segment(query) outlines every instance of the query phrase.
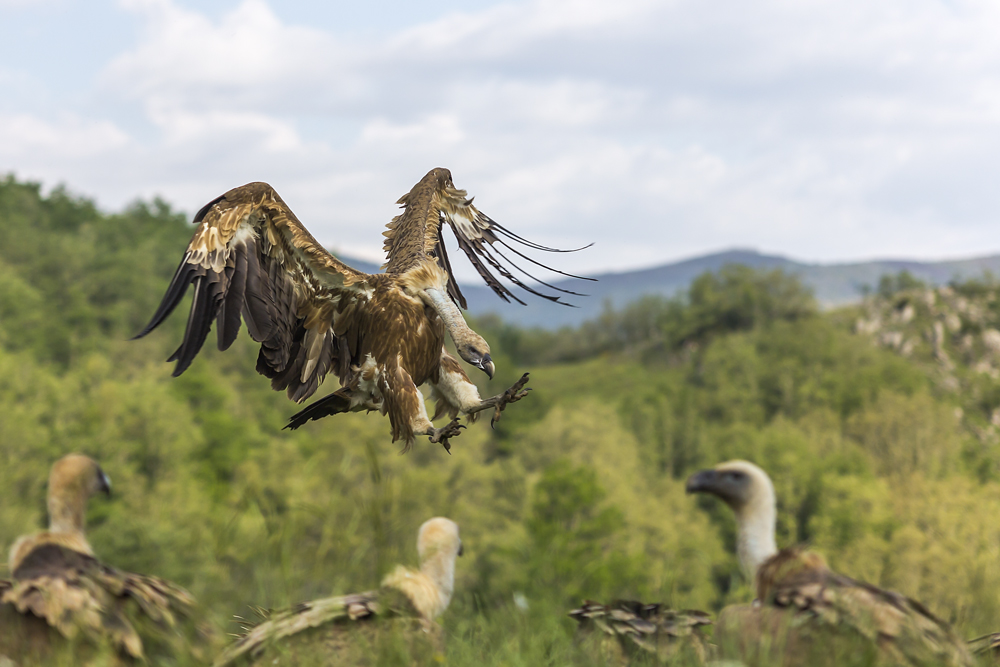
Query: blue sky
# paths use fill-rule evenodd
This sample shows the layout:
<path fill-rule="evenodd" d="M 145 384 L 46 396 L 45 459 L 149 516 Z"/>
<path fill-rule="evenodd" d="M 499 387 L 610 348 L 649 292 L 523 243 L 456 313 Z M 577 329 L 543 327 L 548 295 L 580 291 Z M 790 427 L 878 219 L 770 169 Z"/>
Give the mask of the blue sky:
<path fill-rule="evenodd" d="M 85 3 L 72 0 L 0 0 L 0 171 L 72 188 L 114 211 L 136 198 L 160 195 L 189 213 L 230 187 L 257 179 L 272 183 L 316 236 L 335 249 L 373 260 L 380 256 L 382 226 L 396 213 L 395 200 L 433 166 L 447 166 L 487 214 L 512 229 L 545 244 L 573 246 L 595 241 L 594 249 L 558 260 L 561 267 L 574 271 L 627 270 L 739 245 L 821 262 L 881 257 L 948 258 L 1000 252 L 1000 5 L 989 0 L 945 2 L 922 0 L 717 0 L 564 0 L 325 3 L 246 1 L 130 0 Z"/>

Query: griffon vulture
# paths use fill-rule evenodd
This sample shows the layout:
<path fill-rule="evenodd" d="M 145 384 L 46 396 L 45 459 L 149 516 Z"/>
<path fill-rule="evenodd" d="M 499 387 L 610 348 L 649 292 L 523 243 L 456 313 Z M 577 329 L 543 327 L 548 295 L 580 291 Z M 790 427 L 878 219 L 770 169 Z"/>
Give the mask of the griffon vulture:
<path fill-rule="evenodd" d="M 630 659 L 652 657 L 659 661 L 672 661 L 684 658 L 702 665 L 707 657 L 709 646 L 702 627 L 712 624 L 709 615 L 697 610 L 676 611 L 659 605 L 620 599 L 607 605 L 587 600 L 582 606 L 569 612 L 569 616 L 578 622 L 578 638 L 581 643 L 597 643 L 596 647 L 586 646 L 610 664 L 628 663 Z"/>
<path fill-rule="evenodd" d="M 201 348 L 215 319 L 219 349 L 226 350 L 236 338 L 242 318 L 252 338 L 261 344 L 256 369 L 297 404 L 311 396 L 330 371 L 339 378 L 340 388 L 292 416 L 287 428 L 297 428 L 308 421 L 343 412 L 377 410 L 389 416 L 394 440 L 403 439 L 405 452 L 420 434 L 451 449 L 447 440 L 460 432 L 457 417 L 493 408 L 495 422 L 506 405 L 524 397 L 527 374 L 505 392 L 483 401 L 457 360 L 443 349 L 445 330 L 451 336 L 462 359 L 493 377 L 495 369 L 488 343 L 467 325 L 458 306 L 467 306 L 452 272 L 441 230 L 446 222 L 452 229 L 462 250 L 497 296 L 524 303 L 491 274 L 487 264 L 520 288 L 560 304 L 559 298 L 528 286 L 501 262 L 523 272 L 504 255 L 503 248 L 537 264 L 510 244 L 515 242 L 529 248 L 557 252 L 513 234 L 478 210 L 464 191 L 455 187 L 449 170 L 436 167 L 398 201 L 404 211 L 389 223 L 384 246 L 387 257 L 383 273 L 367 274 L 351 268 L 330 254 L 315 240 L 269 184 L 252 183 L 233 189 L 205 205 L 193 218 L 198 227 L 156 313 L 136 338 L 143 337 L 164 321 L 193 284 L 194 295 L 183 342 L 168 361 L 177 361 L 173 376 L 182 374 Z M 429 382 L 439 415 L 448 414 L 453 420 L 443 428 L 434 428 L 418 387 Z"/>
<path fill-rule="evenodd" d="M 815 665 L 841 665 L 845 659 L 867 656 L 866 664 L 967 666 L 973 664 L 969 651 L 947 623 L 939 619 L 918 602 L 896 593 L 830 571 L 822 557 L 799 546 L 778 550 L 775 543 L 775 492 L 770 478 L 760 467 L 745 461 L 730 461 L 692 475 L 685 486 L 688 493 L 706 493 L 718 497 L 734 511 L 737 523 L 737 553 L 743 571 L 755 585 L 757 600 L 753 606 L 740 605 L 723 609 L 716 624 L 715 642 L 721 650 L 752 664 Z"/>
<path fill-rule="evenodd" d="M 991 633 L 969 641 L 968 646 L 973 653 L 978 656 L 988 656 L 992 658 L 994 664 L 1000 661 L 1000 633 Z"/>
<path fill-rule="evenodd" d="M 270 647 L 290 657 L 292 664 L 311 664 L 323 654 L 331 664 L 340 665 L 371 661 L 379 643 L 388 643 L 402 635 L 408 640 L 410 650 L 440 652 L 438 641 L 440 630 L 435 620 L 449 605 L 453 590 L 456 557 L 463 553 L 458 524 L 446 518 L 437 517 L 424 522 L 419 529 L 417 542 L 420 570 L 400 566 L 385 576 L 379 589 L 362 593 L 322 599 L 296 605 L 290 609 L 273 614 L 269 619 L 251 628 L 235 643 L 221 654 L 213 664 L 220 667 L 244 658 L 255 661 Z M 399 622 L 385 623 L 390 618 Z"/>
<path fill-rule="evenodd" d="M 9 563 L 12 579 L 0 582 L 0 655 L 6 655 L 20 665 L 57 663 L 60 656 L 78 657 L 105 654 L 103 659 L 122 664 L 150 658 L 202 657 L 208 637 L 189 620 L 195 602 L 188 592 L 162 579 L 117 570 L 97 560 L 84 533 L 86 501 L 98 492 L 110 493 L 110 481 L 94 459 L 73 453 L 60 459 L 51 468 L 47 501 L 50 524 L 48 530 L 20 537 L 10 550 Z"/>

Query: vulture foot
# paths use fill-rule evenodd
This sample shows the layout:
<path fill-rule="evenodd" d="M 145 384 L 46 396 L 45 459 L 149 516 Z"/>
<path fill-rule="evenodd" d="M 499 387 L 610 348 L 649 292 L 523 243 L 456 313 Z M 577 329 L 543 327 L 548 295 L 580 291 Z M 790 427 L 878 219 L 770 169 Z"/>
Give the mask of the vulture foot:
<path fill-rule="evenodd" d="M 529 373 L 525 372 L 518 381 L 504 392 L 482 401 L 479 405 L 466 413 L 473 413 L 490 408 L 494 408 L 494 413 L 491 419 L 491 428 L 500 420 L 501 414 L 508 404 L 516 402 L 525 397 L 531 388 L 524 388 L 528 381 L 529 377 Z"/>
<path fill-rule="evenodd" d="M 459 423 L 459 421 L 456 417 L 443 428 L 435 428 L 429 434 L 431 443 L 440 443 L 450 455 L 451 449 L 449 441 L 449 437 L 454 437 L 459 435 L 462 429 L 467 427 Z"/>

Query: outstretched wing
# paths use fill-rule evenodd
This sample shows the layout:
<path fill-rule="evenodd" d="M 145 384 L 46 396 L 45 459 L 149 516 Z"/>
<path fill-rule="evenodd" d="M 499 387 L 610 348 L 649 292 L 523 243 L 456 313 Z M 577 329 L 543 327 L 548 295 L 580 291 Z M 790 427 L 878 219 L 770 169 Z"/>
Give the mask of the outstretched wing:
<path fill-rule="evenodd" d="M 266 618 L 263 622 L 246 628 L 246 632 L 220 655 L 212 665 L 219 667 L 232 663 L 243 657 L 256 658 L 271 644 L 313 628 L 335 624 L 346 624 L 373 620 L 378 616 L 411 615 L 415 613 L 404 596 L 388 588 L 350 595 L 326 598 L 299 604 L 289 609 L 273 613 L 261 612 Z M 342 629 L 349 633 L 352 629 L 352 625 L 347 625 Z"/>
<path fill-rule="evenodd" d="M 384 268 L 387 273 L 405 273 L 430 258 L 448 273 L 448 289 L 450 297 L 464 309 L 468 305 L 456 282 L 441 232 L 444 222 L 451 227 L 461 248 L 488 286 L 503 300 L 525 303 L 491 272 L 491 268 L 512 284 L 534 295 L 565 305 L 557 294 L 547 293 L 546 289 L 565 294 L 585 296 L 540 280 L 520 266 L 505 253 L 512 253 L 521 259 L 553 273 L 568 277 L 589 280 L 551 268 L 531 258 L 512 244 L 535 250 L 550 252 L 574 252 L 581 249 L 561 250 L 537 244 L 509 231 L 478 210 L 464 190 L 455 189 L 450 171 L 443 168 L 432 169 L 409 193 L 398 200 L 405 210 L 388 224 L 384 248 L 388 258 Z M 533 281 L 538 287 L 527 284 L 525 280 Z"/>
<path fill-rule="evenodd" d="M 287 389 L 289 397 L 298 403 L 311 395 L 331 369 L 343 377 L 357 348 L 356 310 L 365 304 L 371 292 L 367 274 L 354 270 L 331 255 L 310 234 L 274 190 L 267 183 L 252 183 L 233 189 L 209 203 L 194 216 L 197 229 L 159 307 L 148 324 L 135 338 L 143 337 L 162 323 L 183 298 L 189 286 L 193 286 L 194 295 L 182 344 L 168 361 L 177 361 L 173 376 L 182 374 L 200 350 L 215 320 L 220 351 L 228 348 L 235 339 L 244 320 L 252 338 L 262 344 L 256 369 L 271 379 L 274 389 Z"/>
<path fill-rule="evenodd" d="M 810 618 L 813 623 L 864 637 L 899 664 L 964 666 L 972 664 L 972 659 L 963 641 L 959 639 L 949 625 L 935 616 L 920 603 L 895 592 L 857 581 L 829 570 L 821 557 L 800 547 L 784 549 L 761 566 L 757 576 L 758 597 L 764 605 L 785 609 L 799 617 L 798 627 L 809 630 L 802 620 Z"/>
<path fill-rule="evenodd" d="M 44 544 L 34 549 L 22 562 L 15 573 L 15 579 L 0 588 L 0 604 L 7 608 L 5 619 L 9 624 L 19 617 L 27 635 L 39 636 L 41 629 L 47 629 L 51 636 L 43 643 L 57 647 L 59 635 L 68 640 L 85 639 L 96 647 L 109 646 L 124 655 L 139 659 L 154 657 L 201 657 L 208 647 L 209 637 L 190 618 L 195 606 L 194 600 L 187 591 L 162 579 L 120 571 L 103 564 L 92 557 L 55 544 Z"/>

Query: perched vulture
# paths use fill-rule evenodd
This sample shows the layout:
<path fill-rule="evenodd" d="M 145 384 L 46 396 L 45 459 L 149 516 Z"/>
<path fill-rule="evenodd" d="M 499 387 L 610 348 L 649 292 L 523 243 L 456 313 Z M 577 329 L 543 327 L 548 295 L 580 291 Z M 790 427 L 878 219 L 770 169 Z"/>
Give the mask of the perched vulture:
<path fill-rule="evenodd" d="M 712 624 L 709 615 L 704 612 L 693 610 L 676 611 L 659 605 L 627 600 L 619 600 L 607 605 L 587 600 L 580 608 L 569 611 L 569 616 L 578 622 L 578 642 L 610 664 L 628 664 L 634 657 L 640 660 L 647 658 L 663 661 L 687 660 L 682 664 L 689 664 L 692 660 L 702 665 L 706 661 L 709 647 L 702 628 Z"/>
<path fill-rule="evenodd" d="M 384 578 L 379 589 L 362 593 L 322 599 L 296 605 L 290 609 L 272 614 L 267 620 L 251 628 L 237 641 L 217 658 L 213 665 L 220 667 L 242 659 L 255 662 L 267 651 L 290 657 L 289 664 L 328 664 L 345 665 L 377 662 L 376 655 L 380 649 L 403 642 L 406 653 L 423 653 L 440 656 L 440 629 L 435 620 L 448 607 L 453 593 L 455 561 L 463 552 L 458 525 L 447 518 L 437 517 L 424 522 L 419 529 L 417 542 L 420 565 L 419 571 L 399 565 Z M 327 661 L 317 663 L 321 655 Z"/>
<path fill-rule="evenodd" d="M 237 336 L 242 319 L 253 339 L 261 344 L 256 370 L 271 379 L 271 386 L 299 404 L 312 395 L 330 371 L 338 377 L 341 387 L 292 416 L 287 427 L 295 429 L 308 421 L 343 412 L 378 410 L 389 417 L 394 441 L 403 439 L 405 452 L 420 434 L 451 449 L 447 440 L 460 432 L 457 417 L 493 408 L 495 422 L 506 405 L 523 397 L 528 374 L 506 391 L 484 401 L 456 359 L 442 348 L 446 330 L 462 359 L 493 377 L 495 369 L 488 343 L 467 325 L 458 306 L 467 306 L 453 274 L 441 232 L 445 222 L 451 227 L 461 248 L 497 296 L 524 303 L 490 272 L 489 266 L 521 288 L 560 304 L 559 298 L 528 286 L 503 263 L 525 273 L 505 256 L 503 248 L 538 265 L 511 244 L 558 253 L 512 233 L 478 210 L 464 191 L 455 187 L 449 170 L 436 167 L 399 200 L 404 212 L 389 223 L 384 246 L 387 257 L 383 273 L 367 274 L 351 268 L 330 254 L 314 239 L 270 185 L 257 182 L 235 188 L 205 205 L 193 218 L 198 227 L 156 313 L 136 338 L 144 336 L 165 321 L 192 284 L 194 295 L 182 344 L 167 361 L 176 361 L 174 377 L 190 366 L 216 320 L 219 350 L 227 349 Z M 418 387 L 429 382 L 437 407 L 435 418 L 447 413 L 453 420 L 443 428 L 434 428 Z M 574 293 L 537 281 L 560 292 Z"/>
<path fill-rule="evenodd" d="M 770 478 L 762 469 L 746 461 L 731 461 L 692 475 L 687 481 L 687 493 L 707 493 L 719 497 L 735 512 L 737 523 L 737 553 L 744 572 L 755 583 L 757 599 L 754 604 L 728 607 L 719 614 L 714 639 L 722 654 L 737 657 L 749 664 L 822 665 L 861 664 L 968 666 L 974 663 L 968 650 L 949 625 L 932 614 L 920 603 L 901 595 L 830 571 L 822 557 L 799 546 L 778 551 L 775 544 L 775 494 Z"/>
<path fill-rule="evenodd" d="M 49 530 L 20 537 L 11 548 L 9 563 L 12 581 L 0 581 L 0 656 L 6 656 L 19 665 L 57 663 L 60 656 L 89 656 L 103 664 L 125 664 L 150 659 L 203 659 L 208 637 L 189 620 L 195 602 L 188 592 L 162 579 L 117 570 L 97 560 L 84 534 L 86 500 L 98 492 L 110 493 L 110 482 L 94 459 L 73 453 L 57 461 L 51 469 L 48 493 Z"/>

